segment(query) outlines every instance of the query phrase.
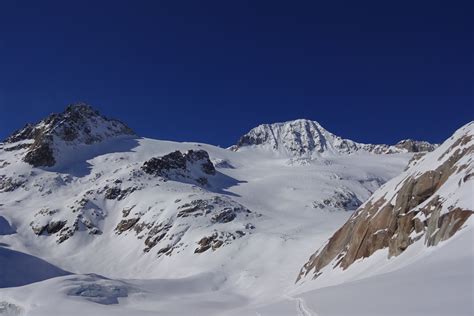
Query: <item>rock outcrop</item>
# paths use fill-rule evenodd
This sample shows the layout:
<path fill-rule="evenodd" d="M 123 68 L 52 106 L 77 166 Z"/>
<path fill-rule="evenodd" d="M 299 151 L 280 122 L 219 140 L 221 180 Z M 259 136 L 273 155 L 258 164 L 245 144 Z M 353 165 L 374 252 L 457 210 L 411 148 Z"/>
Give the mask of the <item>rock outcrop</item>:
<path fill-rule="evenodd" d="M 324 268 L 328 266 L 346 269 L 358 259 L 369 257 L 377 250 L 386 249 L 389 257 L 398 256 L 414 243 L 423 239 L 425 246 L 435 246 L 441 241 L 448 239 L 461 229 L 466 221 L 473 213 L 473 206 L 465 196 L 472 195 L 472 181 L 474 177 L 474 121 L 460 129 L 449 139 L 433 152 L 422 157 L 419 162 L 375 192 L 373 196 L 356 211 L 351 217 L 329 240 L 322 248 L 312 255 L 299 274 L 298 279 L 311 275 L 315 278 L 322 273 Z"/>
<path fill-rule="evenodd" d="M 123 123 L 117 120 L 109 119 L 101 115 L 89 105 L 83 103 L 79 103 L 68 106 L 64 112 L 57 114 L 52 114 L 36 124 L 28 124 L 23 128 L 15 132 L 3 142 L 10 144 L 21 142 L 21 143 L 7 148 L 23 149 L 28 148 L 23 158 L 24 161 L 36 167 L 44 166 L 49 167 L 55 165 L 57 152 L 62 145 L 89 144 L 97 143 L 112 137 L 127 135 L 134 135 L 133 131 Z"/>
<path fill-rule="evenodd" d="M 320 201 L 313 201 L 313 207 L 319 209 L 323 209 L 327 208 L 334 209 L 340 209 L 349 211 L 357 209 L 362 203 L 357 197 L 355 193 L 345 189 L 341 189 L 333 193 L 333 195 L 327 198 Z"/>
<path fill-rule="evenodd" d="M 114 232 L 118 235 L 134 235 L 139 239 L 144 240 L 143 252 L 148 253 L 153 249 L 157 249 L 156 253 L 158 256 L 165 255 L 170 255 L 174 252 L 178 252 L 188 246 L 190 237 L 187 231 L 194 231 L 195 227 L 206 228 L 216 227 L 209 236 L 205 236 L 196 240 L 192 240 L 192 244 L 197 244 L 201 247 L 196 248 L 194 253 L 202 253 L 209 249 L 216 250 L 222 246 L 226 245 L 239 238 L 251 234 L 255 226 L 247 221 L 259 217 L 257 213 L 251 211 L 240 204 L 229 198 L 216 195 L 205 199 L 194 199 L 186 201 L 176 200 L 175 205 L 170 211 L 170 216 L 159 219 L 151 212 L 140 210 L 133 206 L 133 215 L 129 209 L 123 211 L 123 217 L 117 225 Z M 235 227 L 240 227 L 236 231 Z M 224 225 L 231 222 L 232 224 Z"/>
<path fill-rule="evenodd" d="M 26 181 L 26 179 L 22 179 L 18 178 L 8 177 L 4 175 L 0 175 L 0 192 L 11 192 L 22 186 Z"/>
<path fill-rule="evenodd" d="M 416 152 L 414 153 L 423 152 L 430 152 L 434 150 L 435 150 L 438 145 L 439 144 L 432 144 L 428 142 L 424 141 L 418 141 L 410 139 L 405 139 L 407 140 L 402 140 L 393 146 L 401 150 L 404 150 L 408 152 Z"/>
<path fill-rule="evenodd" d="M 160 176 L 168 179 L 187 178 L 193 179 L 200 184 L 203 185 L 207 184 L 207 176 L 211 176 L 216 174 L 216 169 L 211 161 L 207 152 L 203 150 L 190 150 L 183 154 L 181 151 L 176 151 L 161 157 L 155 157 L 145 162 L 141 168 L 145 173 L 156 176 Z"/>

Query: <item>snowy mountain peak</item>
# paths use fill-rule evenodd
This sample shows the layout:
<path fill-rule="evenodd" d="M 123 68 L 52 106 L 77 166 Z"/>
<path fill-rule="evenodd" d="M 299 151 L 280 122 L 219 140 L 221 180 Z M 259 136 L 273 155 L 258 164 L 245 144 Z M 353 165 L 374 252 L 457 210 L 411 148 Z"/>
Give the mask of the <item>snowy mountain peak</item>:
<path fill-rule="evenodd" d="M 246 148 L 258 148 L 275 151 L 292 158 L 301 158 L 312 159 L 319 156 L 349 154 L 360 151 L 368 152 L 378 154 L 405 152 L 432 151 L 436 146 L 429 143 L 410 140 L 404 140 L 393 146 L 383 144 L 379 145 L 367 144 L 358 143 L 348 139 L 344 139 L 328 131 L 317 122 L 305 119 L 299 119 L 291 121 L 271 124 L 263 124 L 256 127 L 240 138 L 237 144 L 231 147 L 232 150 L 237 151 Z"/>
<path fill-rule="evenodd" d="M 7 150 L 16 150 L 27 149 L 25 154 L 23 160 L 34 166 L 52 166 L 56 163 L 56 159 L 62 147 L 78 145 L 83 144 L 88 145 L 101 142 L 105 140 L 119 136 L 130 135 L 134 135 L 134 132 L 122 122 L 104 117 L 96 110 L 84 103 L 76 103 L 68 106 L 64 112 L 57 114 L 53 113 L 36 124 L 28 124 L 23 128 L 15 132 L 4 141 L 8 144 L 13 143 L 17 143 L 16 145 L 5 148 Z"/>
<path fill-rule="evenodd" d="M 328 152 L 337 152 L 341 151 L 345 144 L 341 144 L 343 140 L 324 129 L 318 122 L 304 119 L 296 120 L 282 123 L 266 124 L 259 125 L 251 130 L 246 134 L 242 136 L 237 144 L 233 149 L 238 150 L 244 147 L 251 146 L 257 146 L 278 151 L 292 156 L 305 157 L 311 158 L 314 154 Z"/>

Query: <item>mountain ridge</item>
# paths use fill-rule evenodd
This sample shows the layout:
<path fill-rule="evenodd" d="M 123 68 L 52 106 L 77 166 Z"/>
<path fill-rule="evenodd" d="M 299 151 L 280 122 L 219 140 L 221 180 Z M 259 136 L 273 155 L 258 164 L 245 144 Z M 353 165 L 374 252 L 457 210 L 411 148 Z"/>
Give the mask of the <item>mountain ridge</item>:
<path fill-rule="evenodd" d="M 377 154 L 385 154 L 407 152 L 419 152 L 432 151 L 438 145 L 429 143 L 425 141 L 417 141 L 410 139 L 402 140 L 393 145 L 379 144 L 366 144 L 353 141 L 349 139 L 345 139 L 330 132 L 320 125 L 317 121 L 313 121 L 306 119 L 298 119 L 290 121 L 268 124 L 262 124 L 252 129 L 241 137 L 236 145 L 230 146 L 230 150 L 237 151 L 248 148 L 258 148 L 274 150 L 290 157 L 312 159 L 314 159 L 321 156 L 351 154 L 358 152 L 367 152 Z"/>
<path fill-rule="evenodd" d="M 119 136 L 137 136 L 135 132 L 121 121 L 105 117 L 91 106 L 85 103 L 76 103 L 68 106 L 64 112 L 57 114 L 53 113 L 35 124 L 29 123 L 22 128 L 14 132 L 4 140 L 4 144 L 10 144 L 19 143 L 15 146 L 3 146 L 7 150 L 13 150 L 21 148 L 29 148 L 22 160 L 34 166 L 50 167 L 55 165 L 62 147 L 83 144 L 89 145 Z M 402 140 L 393 145 L 379 144 L 364 144 L 340 137 L 328 131 L 317 122 L 306 119 L 297 119 L 280 123 L 264 124 L 255 127 L 241 137 L 236 145 L 228 147 L 235 152 L 250 147 L 269 149 L 302 162 L 324 156 L 353 154 L 359 152 L 367 152 L 377 154 L 385 154 L 409 152 L 428 152 L 434 150 L 438 144 L 431 144 L 425 141 L 418 141 L 410 139 Z"/>

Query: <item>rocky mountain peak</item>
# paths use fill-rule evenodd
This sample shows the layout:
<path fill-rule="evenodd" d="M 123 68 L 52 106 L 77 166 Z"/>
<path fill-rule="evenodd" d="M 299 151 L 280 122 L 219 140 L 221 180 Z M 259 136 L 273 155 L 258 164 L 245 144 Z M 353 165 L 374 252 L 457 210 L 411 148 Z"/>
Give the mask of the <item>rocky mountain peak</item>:
<path fill-rule="evenodd" d="M 63 118 L 73 120 L 77 120 L 87 118 L 101 117 L 101 116 L 98 110 L 94 109 L 92 106 L 85 103 L 77 103 L 69 105 L 68 105 L 64 111 L 61 115 Z"/>
<path fill-rule="evenodd" d="M 106 139 L 126 135 L 134 135 L 134 131 L 120 121 L 111 119 L 101 115 L 97 110 L 84 103 L 77 103 L 68 106 L 63 113 L 54 113 L 50 115 L 36 124 L 28 124 L 23 128 L 15 132 L 5 140 L 5 143 L 14 143 L 23 142 L 8 148 L 15 149 L 28 149 L 25 154 L 23 160 L 34 166 L 53 166 L 56 161 L 55 154 L 59 151 L 62 146 L 98 143 Z"/>

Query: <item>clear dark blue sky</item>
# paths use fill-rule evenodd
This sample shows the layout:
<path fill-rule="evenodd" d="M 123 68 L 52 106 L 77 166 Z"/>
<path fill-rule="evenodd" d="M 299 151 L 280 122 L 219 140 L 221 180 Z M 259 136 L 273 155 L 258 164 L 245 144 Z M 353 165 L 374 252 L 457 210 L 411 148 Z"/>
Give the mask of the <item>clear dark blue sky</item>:
<path fill-rule="evenodd" d="M 474 119 L 473 100 L 473 6 L 470 1 L 235 1 L 16 1 L 0 2 L 0 139 L 28 122 L 62 110 L 69 102 L 87 101 L 106 115 L 124 120 L 142 136 L 183 141 L 199 141 L 226 146 L 235 142 L 239 136 L 258 124 L 302 118 L 317 120 L 329 130 L 341 136 L 364 142 L 389 143 L 408 137 L 440 142 L 463 124 Z"/>

